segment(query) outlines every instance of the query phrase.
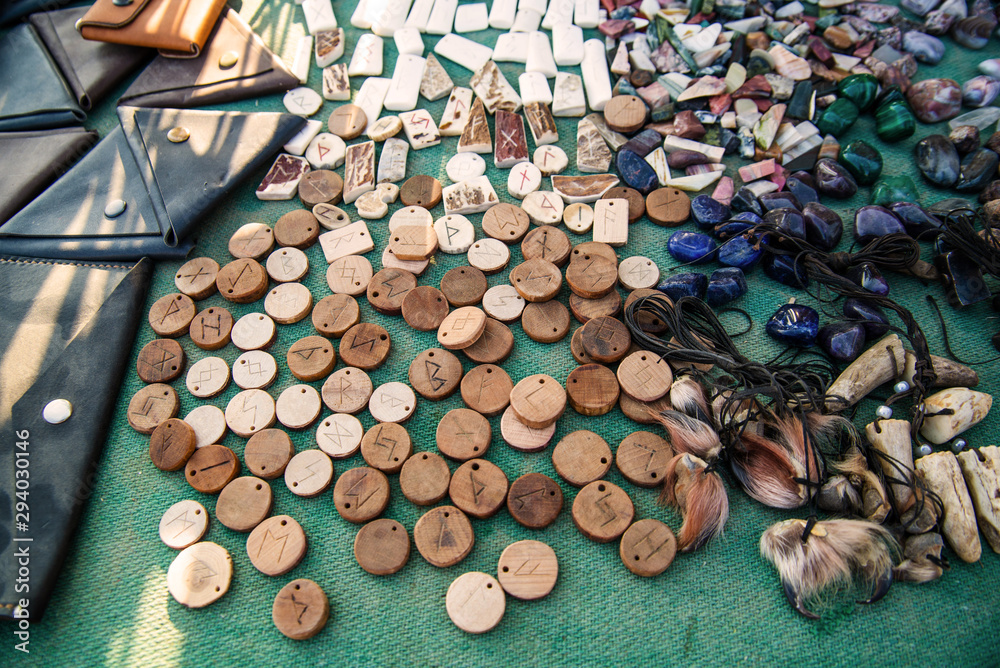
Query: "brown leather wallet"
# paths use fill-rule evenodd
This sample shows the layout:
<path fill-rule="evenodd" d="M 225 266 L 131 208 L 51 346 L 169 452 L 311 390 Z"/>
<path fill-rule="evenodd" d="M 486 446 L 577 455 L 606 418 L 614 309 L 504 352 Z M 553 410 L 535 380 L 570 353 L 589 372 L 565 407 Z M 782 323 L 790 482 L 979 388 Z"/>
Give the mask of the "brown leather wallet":
<path fill-rule="evenodd" d="M 156 48 L 164 55 L 179 57 L 197 57 L 200 52 L 226 4 L 226 0 L 132 0 L 126 3 L 121 0 L 97 0 L 76 25 L 82 36 L 89 40 Z"/>

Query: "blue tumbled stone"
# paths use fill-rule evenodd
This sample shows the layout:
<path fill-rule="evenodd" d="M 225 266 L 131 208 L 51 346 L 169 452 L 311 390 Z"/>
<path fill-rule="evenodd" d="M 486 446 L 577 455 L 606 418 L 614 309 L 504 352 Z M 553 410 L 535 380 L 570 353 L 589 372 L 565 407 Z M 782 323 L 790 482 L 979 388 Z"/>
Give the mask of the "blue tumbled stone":
<path fill-rule="evenodd" d="M 862 244 L 867 243 L 873 239 L 894 233 L 906 233 L 905 227 L 896 215 L 884 207 L 876 205 L 868 205 L 858 209 L 855 215 L 855 235 Z"/>
<path fill-rule="evenodd" d="M 715 255 L 716 241 L 706 234 L 682 230 L 673 233 L 668 240 L 667 248 L 671 256 L 683 263 L 691 263 L 700 264 L 713 260 Z"/>
<path fill-rule="evenodd" d="M 951 250 L 938 255 L 935 259 L 935 265 L 942 274 L 942 280 L 946 288 L 949 304 L 956 308 L 973 304 L 991 298 L 991 291 L 984 279 L 980 266 L 959 251 Z"/>
<path fill-rule="evenodd" d="M 715 226 L 713 233 L 716 237 L 724 240 L 736 235 L 739 235 L 755 226 L 747 222 L 741 221 L 730 220 Z"/>
<path fill-rule="evenodd" d="M 769 320 L 764 328 L 767 334 L 781 343 L 803 347 L 807 347 L 814 344 L 818 335 L 819 327 L 819 314 L 815 309 L 801 304 L 785 304 L 780 307 Z"/>
<path fill-rule="evenodd" d="M 752 224 L 753 225 L 760 225 L 763 221 L 760 215 L 756 214 L 756 213 L 744 211 L 745 212 L 739 212 L 732 216 L 731 220 L 738 221 L 744 221 Z"/>
<path fill-rule="evenodd" d="M 797 197 L 792 192 L 783 191 L 768 193 L 760 196 L 758 200 L 766 211 L 782 208 L 791 208 L 800 211 L 802 210 L 802 206 Z"/>
<path fill-rule="evenodd" d="M 623 181 L 628 185 L 646 195 L 658 187 L 659 183 L 655 170 L 641 157 L 633 151 L 621 149 L 616 156 L 616 166 Z"/>
<path fill-rule="evenodd" d="M 941 231 L 942 224 L 939 219 L 916 204 L 904 201 L 890 204 L 888 208 L 899 218 L 908 234 L 915 238 L 920 238 L 925 234 L 927 239 Z"/>
<path fill-rule="evenodd" d="M 760 243 L 754 239 L 749 240 L 741 236 L 736 236 L 722 243 L 717 252 L 718 262 L 724 266 L 748 270 L 759 262 L 764 252 L 760 247 Z"/>
<path fill-rule="evenodd" d="M 760 216 L 764 215 L 764 210 L 754 193 L 744 186 L 737 190 L 731 199 L 730 206 L 733 212 L 750 212 Z"/>
<path fill-rule="evenodd" d="M 780 208 L 767 212 L 764 216 L 764 220 L 776 226 L 781 232 L 790 237 L 801 239 L 806 239 L 806 226 L 805 219 L 802 213 L 795 209 L 789 208 Z"/>
<path fill-rule="evenodd" d="M 726 267 L 715 271 L 710 275 L 704 300 L 711 306 L 716 307 L 723 305 L 740 297 L 746 293 L 748 288 L 744 272 L 738 267 Z"/>
<path fill-rule="evenodd" d="M 808 287 L 809 281 L 805 269 L 801 263 L 796 262 L 795 258 L 791 256 L 768 254 L 762 265 L 765 274 L 780 283 L 794 287 Z"/>
<path fill-rule="evenodd" d="M 874 294 L 884 296 L 888 295 L 890 288 L 888 282 L 874 264 L 866 262 L 849 267 L 846 273 L 847 278 L 864 289 Z"/>
<path fill-rule="evenodd" d="M 849 298 L 844 301 L 842 308 L 843 313 L 848 319 L 861 322 L 869 339 L 879 338 L 889 330 L 889 321 L 885 314 L 879 307 L 864 300 L 856 298 Z"/>
<path fill-rule="evenodd" d="M 692 217 L 697 225 L 703 229 L 710 229 L 726 220 L 730 214 L 730 210 L 728 206 L 719 202 L 708 195 L 698 195 L 691 200 L 690 211 Z"/>
<path fill-rule="evenodd" d="M 816 190 L 811 176 L 806 172 L 792 174 L 787 180 L 785 186 L 800 202 L 804 206 L 811 202 L 819 202 L 819 196 Z"/>
<path fill-rule="evenodd" d="M 860 354 L 864 347 L 866 336 L 864 326 L 858 323 L 847 321 L 841 321 L 826 325 L 818 332 L 818 342 L 821 348 L 834 360 L 847 363 L 854 361 Z"/>
<path fill-rule="evenodd" d="M 707 289 L 708 279 L 704 274 L 696 273 L 680 273 L 668 277 L 661 282 L 657 287 L 658 290 L 666 294 L 675 302 L 681 298 L 687 296 L 703 298 Z"/>

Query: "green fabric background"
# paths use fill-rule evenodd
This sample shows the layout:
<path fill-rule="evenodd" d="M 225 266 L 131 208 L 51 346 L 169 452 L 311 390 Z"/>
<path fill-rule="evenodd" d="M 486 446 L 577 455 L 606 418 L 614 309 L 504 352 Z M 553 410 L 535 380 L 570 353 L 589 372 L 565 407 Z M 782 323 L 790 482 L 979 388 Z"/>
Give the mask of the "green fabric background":
<path fill-rule="evenodd" d="M 192 491 L 181 474 L 156 471 L 147 455 L 148 438 L 133 431 L 124 419 L 128 400 L 142 384 L 132 370 L 126 378 L 93 491 L 45 621 L 32 627 L 31 662 L 41 665 L 259 665 L 630 665 L 779 664 L 818 665 L 997 665 L 1000 653 L 992 633 L 998 620 L 1000 559 L 985 546 L 980 563 L 962 564 L 948 551 L 954 567 L 939 580 L 926 585 L 897 584 L 877 606 L 853 606 L 848 595 L 838 596 L 820 622 L 807 621 L 788 608 L 776 573 L 758 554 L 759 534 L 775 521 L 808 513 L 768 510 L 729 486 L 731 513 L 724 537 L 692 555 L 680 555 L 663 575 L 648 580 L 634 576 L 621 565 L 616 545 L 589 542 L 575 529 L 569 512 L 577 490 L 564 483 L 565 508 L 555 524 L 542 532 L 524 529 L 504 511 L 488 521 L 473 520 L 477 543 L 468 558 L 448 570 L 431 567 L 413 549 L 409 564 L 395 576 L 377 578 L 362 571 L 352 556 L 357 528 L 338 517 L 329 492 L 311 500 L 292 496 L 280 479 L 273 481 L 274 512 L 294 515 L 309 536 L 308 555 L 289 575 L 271 578 L 256 571 L 246 557 L 245 538 L 213 521 L 205 538 L 230 550 L 235 572 L 229 593 L 207 609 L 186 610 L 166 592 L 165 573 L 176 553 L 158 541 L 157 526 L 162 513 L 179 499 L 197 499 L 213 512 L 215 498 Z M 498 556 L 508 544 L 527 537 L 548 542 L 559 556 L 560 579 L 549 597 L 532 603 L 508 598 L 506 614 L 498 628 L 483 636 L 466 635 L 450 622 L 443 603 L 449 582 L 468 570 L 495 573 Z M 988 338 L 998 329 L 987 302 L 958 312 L 945 305 L 943 288 L 892 275 L 892 295 L 913 310 L 928 335 L 934 353 L 945 355 L 939 328 L 923 296 L 934 295 L 942 305 L 955 351 L 974 361 L 995 356 Z M 196 252 L 226 263 L 228 237 L 245 222 L 273 223 L 299 202 L 259 202 L 253 193 L 264 169 L 223 198 L 201 228 Z M 309 642 L 284 638 L 271 623 L 271 604 L 279 588 L 298 576 L 316 580 L 330 597 L 331 615 L 326 629 Z M 735 304 L 752 314 L 756 326 L 738 342 L 750 357 L 768 358 L 779 349 L 762 333 L 765 319 L 791 296 L 818 307 L 811 297 L 768 280 L 758 269 L 750 275 L 750 292 Z M 245 1 L 240 11 L 262 38 L 288 62 L 305 25 L 301 8 L 290 1 Z M 514 324 L 515 350 L 504 366 L 514 380 L 542 371 L 563 382 L 574 366 L 568 339 L 549 345 L 535 344 Z M 408 365 L 420 350 L 436 345 L 433 334 L 413 331 L 399 318 L 376 314 L 362 297 L 362 319 L 386 326 L 394 344 L 387 364 L 371 374 L 374 384 L 405 379 Z M 920 185 L 924 205 L 950 195 L 921 183 L 912 162 L 912 147 L 921 136 L 948 128 L 920 126 L 914 138 L 889 147 L 875 138 L 873 118 L 864 116 L 843 140 L 866 138 L 884 152 L 887 174 L 909 173 Z M 492 419 L 494 438 L 486 457 L 504 470 L 510 480 L 533 470 L 555 477 L 549 449 L 533 455 L 513 451 L 499 437 L 499 419 Z M 618 409 L 593 419 L 566 410 L 552 444 L 574 429 L 593 429 L 615 447 L 626 434 L 644 428 L 625 419 Z M 666 273 L 675 264 L 664 248 L 669 232 L 644 219 L 633 225 L 620 257 L 647 255 Z M 435 450 L 434 430 L 442 414 L 463 404 L 458 394 L 437 404 L 420 398 L 415 416 L 406 424 L 417 450 Z M 991 50 L 969 51 L 951 44 L 944 62 L 933 68 L 922 65 L 917 79 L 945 75 L 964 81 Z M 639 518 L 656 517 L 679 529 L 680 516 L 655 504 L 657 491 L 633 487 L 614 469 L 607 478 L 630 492 Z M 448 137 L 439 147 L 410 153 L 407 175 L 431 174 L 448 183 L 443 169 L 458 141 Z M 271 351 L 282 364 L 272 395 L 297 382 L 284 367 L 284 353 L 293 341 L 314 331 L 309 320 L 282 327 Z M 384 516 L 400 520 L 410 532 L 423 511 L 401 497 L 397 476 L 391 476 L 392 498 Z M 317 300 L 329 293 L 319 244 L 306 251 L 312 265 L 305 282 Z M 158 264 L 146 307 L 174 288 L 172 277 L 178 264 Z M 994 443 L 1000 424 L 997 410 L 966 436 L 972 447 Z M 464 256 L 439 255 L 418 283 L 437 286 L 445 270 L 465 263 Z M 280 94 L 226 106 L 238 111 L 284 111 Z M 354 3 L 337 1 L 334 8 L 348 37 L 347 63 L 360 32 L 349 25 Z M 87 125 L 105 135 L 118 122 L 109 101 L 93 113 Z M 576 118 L 556 121 L 574 173 Z M 231 364 L 239 352 L 231 345 L 213 354 L 200 350 L 186 337 L 180 340 L 191 362 L 216 353 Z M 369 256 L 377 271 L 386 239 L 386 219 L 368 222 L 377 246 Z M 832 203 L 850 228 L 853 210 L 866 203 L 871 189 L 863 187 L 853 201 Z M 983 392 L 1000 390 L 997 362 L 978 366 Z M 215 295 L 198 306 L 224 305 L 237 317 L 264 306 L 228 304 Z M 201 402 L 185 392 L 183 377 L 176 382 L 183 416 Z M 508 201 L 505 170 L 487 170 L 502 201 Z M 314 428 L 291 434 L 298 450 L 315 447 Z M 855 421 L 861 427 L 874 416 L 877 400 L 862 401 Z M 467 85 L 471 72 L 442 60 L 457 85 Z M 397 51 L 391 39 L 386 40 L 384 76 L 391 76 Z M 132 353 L 132 369 L 140 346 L 156 336 L 144 322 Z M 334 462 L 337 474 L 365 463 L 359 455 Z M 12 639 L 0 642 L 0 665 L 13 661 Z M 209 402 L 223 408 L 239 388 L 233 385 Z M 229 434 L 223 442 L 242 456 L 245 440 Z M 514 86 L 522 66 L 508 63 L 500 66 Z M 475 40 L 493 45 L 497 31 L 474 34 Z M 325 120 L 338 103 L 326 102 L 315 118 Z M 313 65 L 309 86 L 320 91 L 320 70 Z M 427 104 L 435 118 L 440 118 L 445 100 Z M 490 286 L 506 282 L 507 271 L 488 278 Z M 367 428 L 374 423 L 366 411 L 359 416 Z M 438 38 L 425 35 L 428 53 Z M 514 246 L 511 267 L 522 259 Z"/>

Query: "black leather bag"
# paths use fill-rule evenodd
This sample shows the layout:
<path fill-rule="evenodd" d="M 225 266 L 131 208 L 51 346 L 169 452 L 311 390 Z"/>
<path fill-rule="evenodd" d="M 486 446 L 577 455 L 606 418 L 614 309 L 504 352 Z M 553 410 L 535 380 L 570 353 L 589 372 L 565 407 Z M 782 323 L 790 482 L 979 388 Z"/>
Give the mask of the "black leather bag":
<path fill-rule="evenodd" d="M 0 27 L 9 24 L 32 13 L 50 10 L 54 8 L 70 4 L 74 0 L 6 0 L 0 3 Z"/>

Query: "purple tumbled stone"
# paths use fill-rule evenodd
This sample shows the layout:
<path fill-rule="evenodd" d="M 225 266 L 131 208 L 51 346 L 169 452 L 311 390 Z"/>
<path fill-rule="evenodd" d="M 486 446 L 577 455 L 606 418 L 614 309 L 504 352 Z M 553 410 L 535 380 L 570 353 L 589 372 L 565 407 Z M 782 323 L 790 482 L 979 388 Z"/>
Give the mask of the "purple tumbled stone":
<path fill-rule="evenodd" d="M 846 169 L 833 159 L 825 158 L 817 161 L 813 171 L 817 189 L 820 193 L 839 199 L 846 199 L 852 197 L 858 190 L 857 182 Z"/>
<path fill-rule="evenodd" d="M 960 112 L 962 103 L 962 89 L 956 81 L 949 79 L 934 78 L 921 81 L 911 85 L 906 94 L 909 103 L 916 117 L 924 123 L 935 123 L 953 118 Z"/>
<path fill-rule="evenodd" d="M 803 209 L 803 214 L 805 221 L 807 241 L 821 250 L 828 252 L 833 250 L 840 242 L 843 232 L 843 223 L 841 217 L 833 210 L 816 202 L 809 202 Z"/>
<path fill-rule="evenodd" d="M 877 237 L 881 237 L 893 233 L 906 233 L 905 227 L 896 215 L 886 208 L 878 205 L 868 205 L 858 209 L 855 215 L 855 235 L 861 243 L 866 243 Z"/>
<path fill-rule="evenodd" d="M 834 360 L 847 363 L 854 361 L 863 350 L 866 337 L 864 327 L 857 322 L 841 321 L 828 324 L 819 330 L 817 341 L 822 349 Z"/>

